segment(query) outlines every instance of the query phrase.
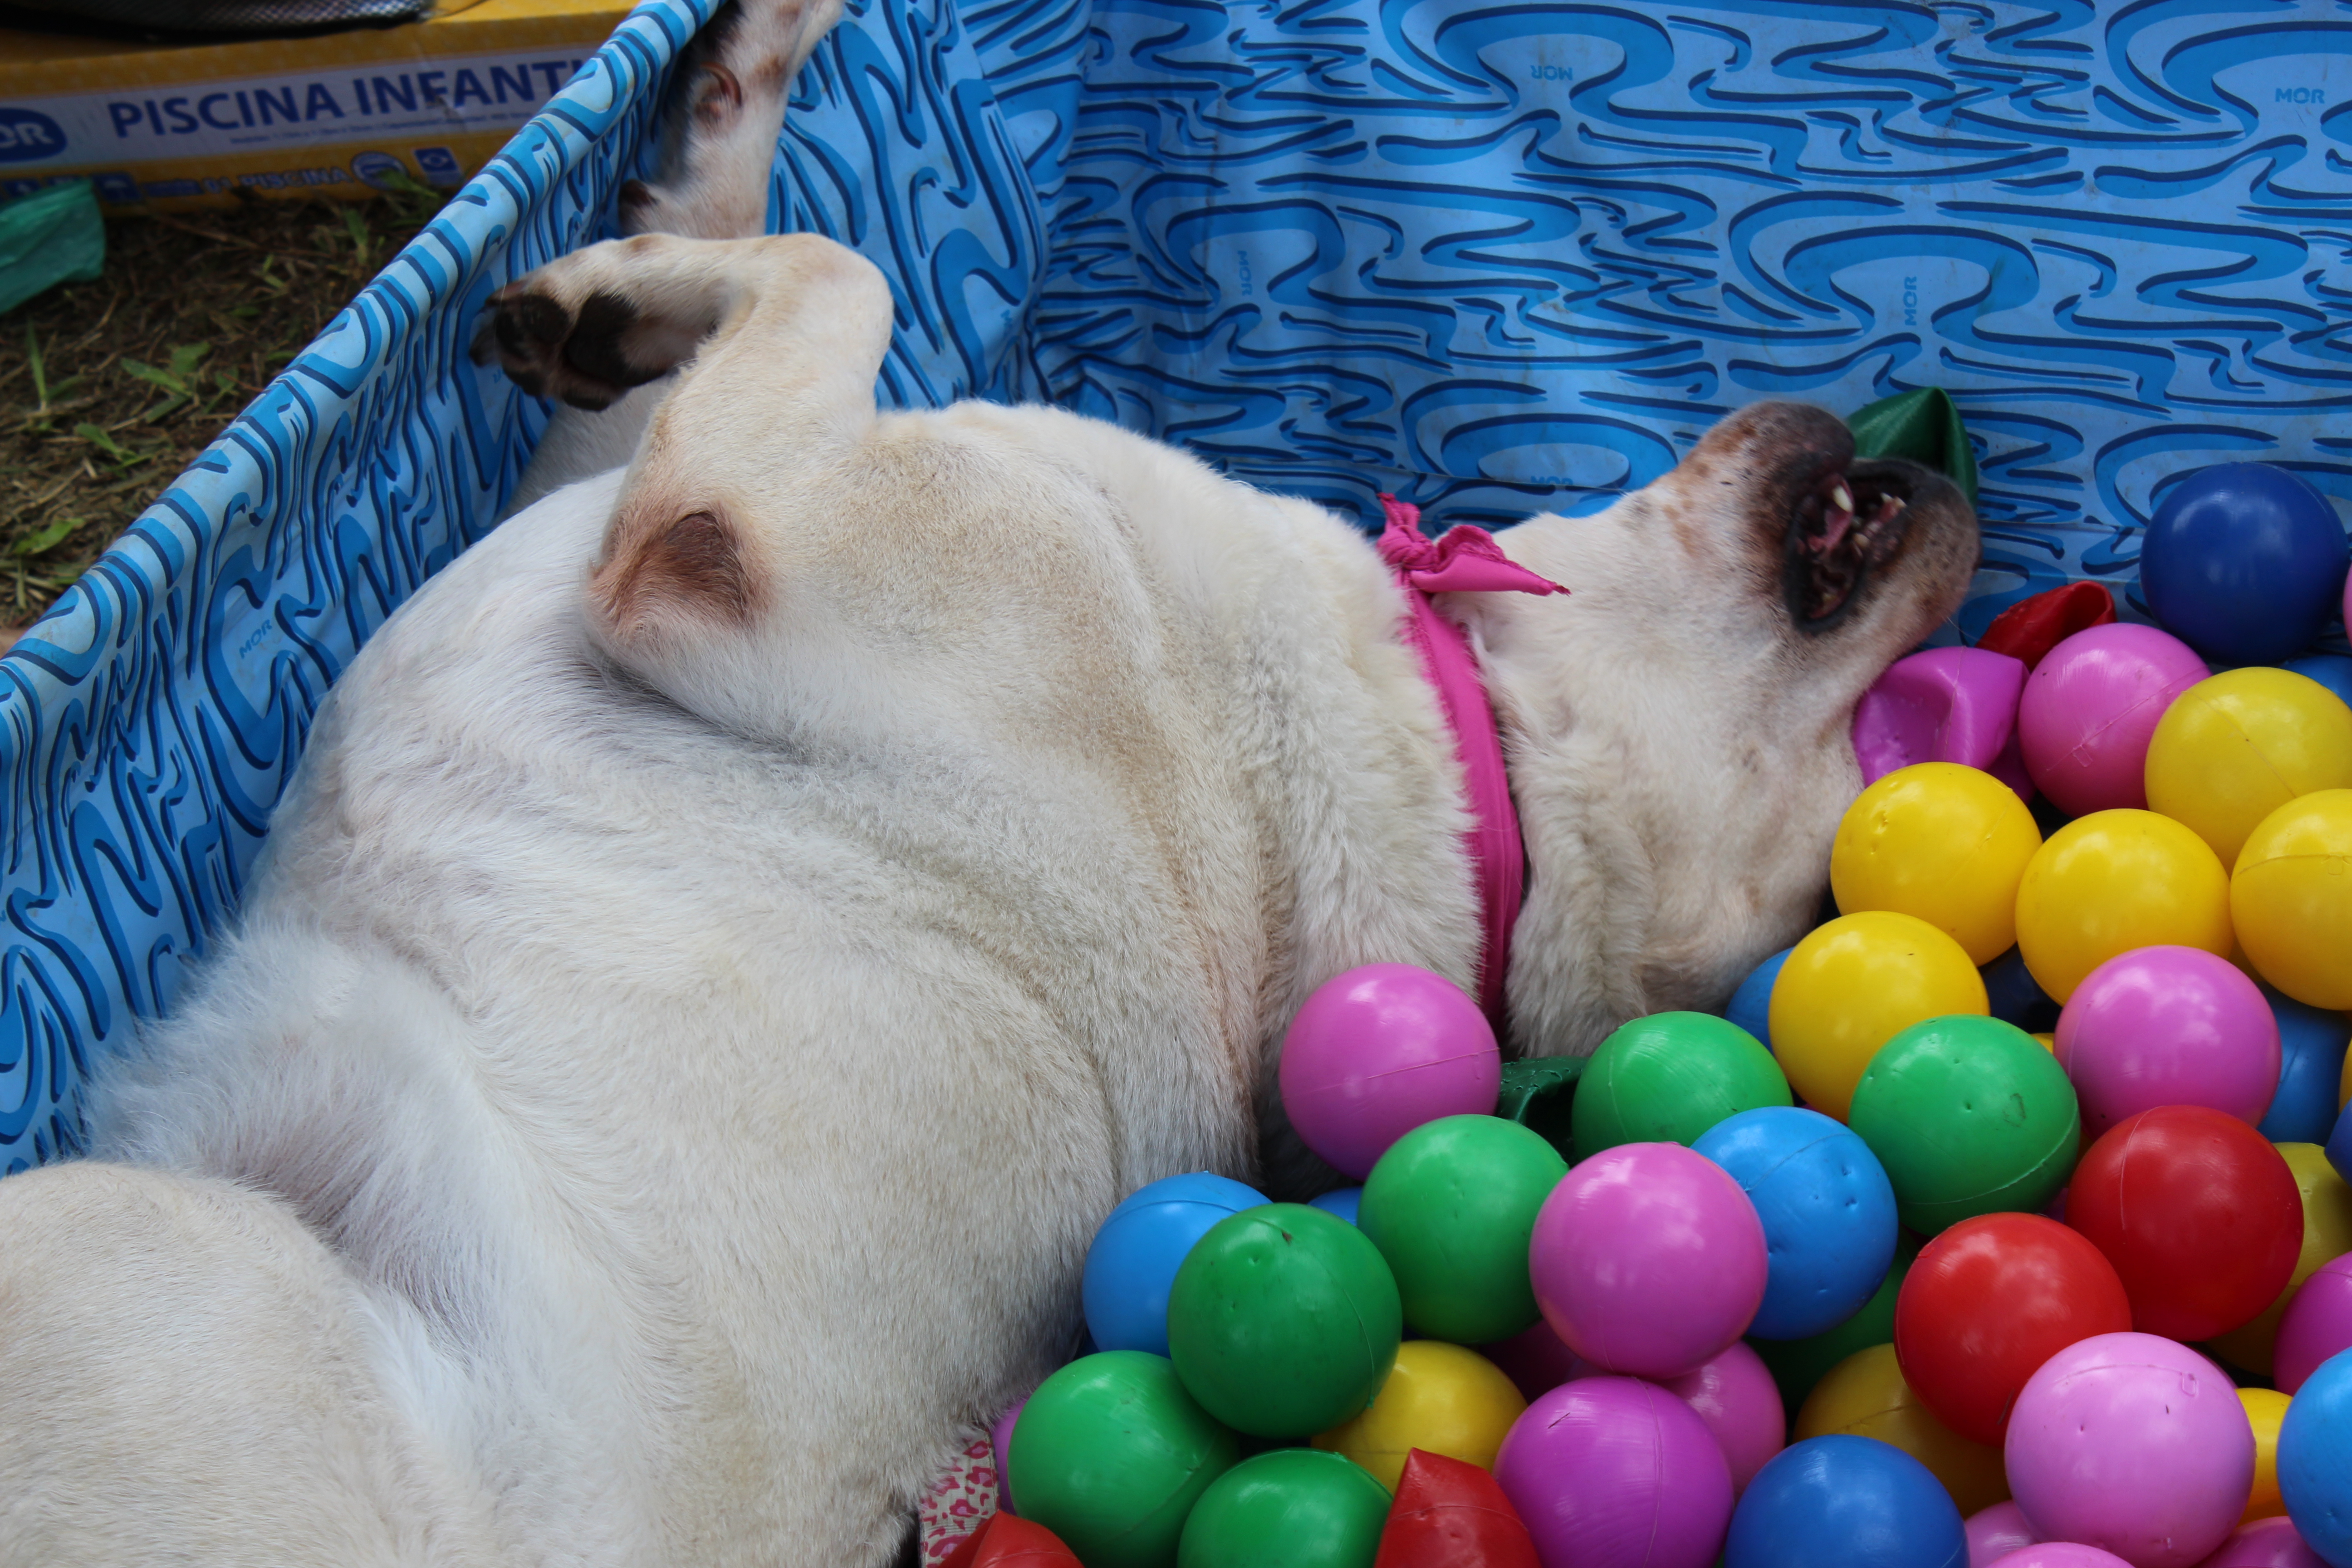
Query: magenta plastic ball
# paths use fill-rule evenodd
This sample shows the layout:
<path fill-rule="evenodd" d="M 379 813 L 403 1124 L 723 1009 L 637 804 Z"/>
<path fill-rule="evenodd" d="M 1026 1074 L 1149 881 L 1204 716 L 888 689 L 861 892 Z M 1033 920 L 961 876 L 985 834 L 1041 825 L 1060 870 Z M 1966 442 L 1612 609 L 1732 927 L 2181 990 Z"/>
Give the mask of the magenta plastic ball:
<path fill-rule="evenodd" d="M 1678 1143 L 1621 1144 L 1575 1165 L 1543 1204 L 1531 1236 L 1529 1268 L 1542 1315 L 1572 1352 L 1612 1372 L 1658 1380 L 1694 1372 L 1741 1336 L 1756 1313 L 1767 1283 L 1767 1253 L 1762 1224 L 1746 1194 L 1723 1168 Z"/>
<path fill-rule="evenodd" d="M 1985 1568 L 2001 1557 L 2040 1542 L 2040 1537 L 2011 1500 L 1991 1505 L 1969 1517 L 1965 1522 L 1969 1555 L 1967 1568 Z"/>
<path fill-rule="evenodd" d="M 2189 946 L 2152 946 L 2126 952 L 2092 970 L 2062 1010 L 2055 1034 L 2055 1058 L 2074 1083 L 2088 1139 L 2141 1110 L 2174 1104 L 2204 1105 L 2257 1125 L 2267 1112 L 2279 1081 L 2283 1049 L 2275 1014 L 2255 983 L 2225 959 Z"/>
<path fill-rule="evenodd" d="M 1500 1084 L 1500 1057 L 1493 1029 L 1475 1001 L 1444 976 L 1411 965 L 1381 963 L 1349 970 L 1319 985 L 1296 1016 L 1285 1036 L 1278 1074 L 1283 1103 L 1293 1128 L 1314 1152 L 1346 1174 L 1360 1182 L 1385 1151 L 1406 1132 L 1428 1121 L 1458 1114 L 1493 1114 Z"/>
<path fill-rule="evenodd" d="M 2288 1519 L 2275 1516 L 2239 1527 L 2213 1554 L 2199 1564 L 2197 1568 L 2329 1568 L 2325 1560 L 2305 1542 Z"/>
<path fill-rule="evenodd" d="M 2097 1545 L 2139 1568 L 2191 1568 L 2221 1544 L 2239 1521 L 2250 1495 L 2256 1460 L 2253 1431 L 2231 1383 L 2212 1363 L 2177 1342 L 2141 1332 L 2095 1335 L 2054 1354 L 2033 1373 L 2015 1401 L 2004 1444 L 2005 1468 L 2015 1501 L 2043 1539 Z"/>
<path fill-rule="evenodd" d="M 1009 1514 L 1015 1514 L 1009 1475 L 1009 1458 L 1013 1430 L 1028 1400 L 1026 1395 L 1002 1415 L 992 1426 L 991 1434 L 993 1465 L 998 1485 L 1000 1510 Z"/>
<path fill-rule="evenodd" d="M 2097 1547 L 2070 1542 L 2044 1542 L 2026 1546 L 1993 1561 L 1993 1568 L 2133 1568 L 2128 1561 Z"/>
<path fill-rule="evenodd" d="M 1743 1492 L 1751 1478 L 1785 1446 L 1788 1419 L 1776 1383 L 1759 1355 L 1745 1341 L 1737 1341 L 1694 1372 L 1665 1381 L 1662 1385 L 1688 1404 L 1706 1424 L 1729 1466 L 1735 1497 Z"/>
<path fill-rule="evenodd" d="M 1530 1401 L 1575 1377 L 1597 1374 L 1601 1371 L 1569 1349 L 1547 1321 L 1539 1318 L 1528 1329 L 1508 1339 L 1478 1346 L 1476 1350 L 1512 1380 L 1524 1399 Z"/>
<path fill-rule="evenodd" d="M 2112 808 L 2146 809 L 2144 766 L 2149 741 L 2166 708 L 2182 690 L 2208 678 L 2209 669 L 2188 645 L 2154 626 L 2112 624 L 2085 629 L 2058 643 L 2028 677 L 2019 707 L 2018 732 L 2026 769 L 2036 786 L 2070 816 Z"/>
<path fill-rule="evenodd" d="M 2352 1253 L 2324 1263 L 2294 1293 L 2280 1322 L 2273 1351 L 2273 1376 L 2278 1390 L 2293 1396 L 2321 1363 L 2352 1346 Z"/>
<path fill-rule="evenodd" d="M 1632 1378 L 1597 1377 L 1570 1382 L 1538 1398 L 1505 1436 L 1493 1472 L 1532 1537 L 1547 1568 L 1708 1568 L 1722 1546 L 1734 1504 L 1729 1466 L 1705 1423 L 1685 1402 L 1661 1387 Z"/>

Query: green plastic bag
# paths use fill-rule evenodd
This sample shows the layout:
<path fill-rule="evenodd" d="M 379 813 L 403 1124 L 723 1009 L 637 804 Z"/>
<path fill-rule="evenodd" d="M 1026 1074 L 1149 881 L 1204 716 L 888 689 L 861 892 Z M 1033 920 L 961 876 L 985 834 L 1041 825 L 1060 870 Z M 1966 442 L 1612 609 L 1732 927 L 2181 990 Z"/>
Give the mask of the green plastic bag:
<path fill-rule="evenodd" d="M 0 313 L 5 313 L 59 282 L 96 280 L 103 273 L 105 234 L 98 201 L 89 180 L 74 179 L 0 205 Z"/>
<path fill-rule="evenodd" d="M 1857 457 L 1901 457 L 1943 472 L 1959 487 L 1972 507 L 1977 500 L 1977 474 L 1973 452 L 1958 411 L 1948 394 L 1939 387 L 1926 387 L 1875 402 L 1849 416 L 1846 422 L 1854 438 Z"/>

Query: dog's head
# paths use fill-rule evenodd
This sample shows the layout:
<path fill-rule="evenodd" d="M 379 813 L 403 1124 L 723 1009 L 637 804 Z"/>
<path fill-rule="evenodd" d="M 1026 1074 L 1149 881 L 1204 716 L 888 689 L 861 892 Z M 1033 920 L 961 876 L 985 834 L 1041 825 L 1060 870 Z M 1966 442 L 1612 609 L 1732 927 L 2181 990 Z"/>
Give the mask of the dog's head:
<path fill-rule="evenodd" d="M 1528 900 L 1515 939 L 1511 983 L 1514 1031 L 1522 1047 L 1543 1055 L 1584 1053 L 1625 1018 L 1668 1008 L 1719 1006 L 1748 969 L 1801 933 L 1820 902 L 1834 827 L 1861 784 L 1849 731 L 1858 699 L 1881 672 L 1958 608 L 1979 553 L 1976 520 L 1958 488 L 1939 475 L 1903 459 L 1854 460 L 1852 436 L 1838 418 L 1810 405 L 1768 401 L 1725 417 L 1668 476 L 1592 518 L 1539 517 L 1501 536 L 1512 556 L 1573 590 L 1566 598 L 1460 595 L 1450 606 L 1479 637 L 1503 729 L 1529 854 Z"/>

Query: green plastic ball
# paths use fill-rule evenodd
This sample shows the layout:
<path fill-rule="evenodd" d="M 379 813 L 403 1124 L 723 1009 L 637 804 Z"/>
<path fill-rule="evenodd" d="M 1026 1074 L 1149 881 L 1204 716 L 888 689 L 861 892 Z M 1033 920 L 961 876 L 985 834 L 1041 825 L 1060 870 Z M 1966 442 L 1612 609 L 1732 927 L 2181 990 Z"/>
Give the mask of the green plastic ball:
<path fill-rule="evenodd" d="M 1396 1283 L 1377 1248 L 1358 1227 L 1311 1206 L 1281 1204 L 1238 1212 L 1213 1226 L 1196 1243 L 1180 1268 L 1171 1290 L 1168 1322 L 1172 1362 L 1187 1390 L 1212 1415 L 1242 1431 L 1263 1437 L 1302 1437 L 1339 1424 L 1368 1407 L 1393 1364 L 1402 1332 L 1402 1308 Z"/>
<path fill-rule="evenodd" d="M 1406 1321 L 1426 1337 L 1474 1345 L 1511 1337 L 1531 1326 L 1539 1315 L 1529 1274 L 1529 1244 L 1538 1212 L 1568 1169 L 1566 1162 L 1540 1135 L 1514 1122 L 1490 1116 L 1457 1115 L 1428 1122 L 1406 1134 L 1382 1154 L 1366 1180 L 1358 1223 L 1386 1260 L 1396 1280 Z"/>
<path fill-rule="evenodd" d="M 1792 1424 L 1814 1385 L 1831 1370 L 1856 1351 L 1893 1342 L 1895 1303 L 1902 1283 L 1921 1247 L 1916 1239 L 1906 1235 L 1899 1237 L 1896 1254 L 1883 1281 L 1872 1297 L 1846 1321 L 1816 1336 L 1794 1341 L 1748 1340 L 1774 1379 L 1781 1396 L 1785 1416 Z"/>
<path fill-rule="evenodd" d="M 1748 1032 L 1718 1016 L 1691 1012 L 1664 1012 L 1632 1021 L 1612 1033 L 1594 1052 L 1578 1085 L 1570 1118 L 1578 1161 L 1627 1142 L 1672 1142 L 1688 1145 L 1722 1120 L 1745 1110 L 1793 1104 L 1788 1080 L 1770 1053 Z"/>
<path fill-rule="evenodd" d="M 1178 1568 L 1371 1568 L 1391 1500 L 1386 1489 L 1368 1472 L 1337 1454 L 1294 1448 L 1261 1454 L 1229 1469 L 1202 1495 L 1184 1527 Z"/>
<path fill-rule="evenodd" d="M 1931 1018 L 1895 1034 L 1872 1059 L 1854 1091 L 1848 1122 L 1882 1163 L 1895 1194 L 1903 1225 L 1931 1237 L 1963 1219 L 1998 1211 L 2039 1212 L 2069 1180 L 2078 1152 L 2081 1121 L 2074 1089 L 2049 1051 L 2014 1026 L 1979 1015 Z"/>
<path fill-rule="evenodd" d="M 1055 1373 L 1031 1395 L 1014 1427 L 1007 1466 L 1024 1515 L 1055 1532 L 1091 1568 L 1169 1568 L 1176 1563 L 1186 1519 L 1196 1502 L 1236 1461 L 1236 1438 L 1202 1409 L 1184 1389 L 1168 1359 L 1139 1351 L 1116 1351 L 1083 1357 Z"/>

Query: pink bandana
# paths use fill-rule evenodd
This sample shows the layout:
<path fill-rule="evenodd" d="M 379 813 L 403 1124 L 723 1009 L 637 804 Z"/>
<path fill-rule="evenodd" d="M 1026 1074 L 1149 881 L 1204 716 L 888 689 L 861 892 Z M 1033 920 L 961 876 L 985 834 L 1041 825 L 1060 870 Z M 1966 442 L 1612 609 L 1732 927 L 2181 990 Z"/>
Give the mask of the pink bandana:
<path fill-rule="evenodd" d="M 1479 973 L 1481 1005 L 1500 1036 L 1504 1020 L 1504 990 L 1512 932 L 1523 897 L 1526 860 L 1496 720 L 1465 630 L 1437 614 L 1428 595 L 1444 592 L 1519 592 L 1543 595 L 1570 591 L 1509 561 L 1487 531 L 1458 524 L 1433 542 L 1421 536 L 1418 509 L 1382 493 L 1387 525 L 1377 545 L 1381 556 L 1395 571 L 1412 610 L 1407 633 L 1449 723 L 1464 771 L 1465 797 L 1475 822 L 1467 837 L 1476 868 L 1485 936 Z"/>

